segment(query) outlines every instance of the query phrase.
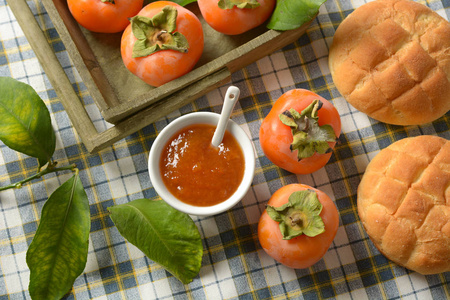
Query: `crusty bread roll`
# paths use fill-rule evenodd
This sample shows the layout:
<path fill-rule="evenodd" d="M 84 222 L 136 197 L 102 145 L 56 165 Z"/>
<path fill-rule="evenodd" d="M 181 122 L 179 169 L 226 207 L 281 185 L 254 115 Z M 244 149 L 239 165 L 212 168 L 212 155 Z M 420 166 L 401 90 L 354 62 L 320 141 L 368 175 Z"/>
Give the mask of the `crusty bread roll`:
<path fill-rule="evenodd" d="M 375 119 L 386 123 L 400 125 L 417 125 L 430 122 L 444 115 L 450 108 L 450 23 L 424 5 L 410 0 L 378 0 L 363 5 L 350 14 L 340 25 L 336 31 L 329 54 L 329 66 L 335 85 L 344 98 L 357 109 Z"/>
<path fill-rule="evenodd" d="M 443 138 L 429 135 L 410 138 L 405 138 L 394 143 L 379 152 L 369 164 L 358 187 L 357 202 L 359 216 L 370 238 L 378 249 L 388 258 L 400 265 L 423 274 L 434 274 L 450 271 L 450 142 Z"/>

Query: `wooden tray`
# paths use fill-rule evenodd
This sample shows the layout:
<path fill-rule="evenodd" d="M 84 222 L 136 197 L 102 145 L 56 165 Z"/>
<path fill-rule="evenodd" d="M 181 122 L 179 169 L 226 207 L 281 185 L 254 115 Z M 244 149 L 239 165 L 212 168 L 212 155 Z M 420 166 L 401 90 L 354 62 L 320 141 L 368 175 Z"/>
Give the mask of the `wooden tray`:
<path fill-rule="evenodd" d="M 205 23 L 200 14 L 196 2 L 187 7 L 199 16 L 203 26 L 205 37 L 205 50 L 199 62 L 191 72 L 158 88 L 147 85 L 125 68 L 121 60 L 119 47 L 121 34 L 102 34 L 92 33 L 79 26 L 70 14 L 65 0 L 42 0 L 42 1 L 74 64 L 89 92 L 105 120 L 115 125 L 103 132 L 97 132 L 82 103 L 78 97 L 44 34 L 25 0 L 7 0 L 10 7 L 57 94 L 88 151 L 95 152 L 162 118 L 170 112 L 181 107 L 229 81 L 231 73 L 297 40 L 306 30 L 310 22 L 295 30 L 280 32 L 266 29 L 264 25 L 237 36 L 227 36 L 216 32 Z"/>

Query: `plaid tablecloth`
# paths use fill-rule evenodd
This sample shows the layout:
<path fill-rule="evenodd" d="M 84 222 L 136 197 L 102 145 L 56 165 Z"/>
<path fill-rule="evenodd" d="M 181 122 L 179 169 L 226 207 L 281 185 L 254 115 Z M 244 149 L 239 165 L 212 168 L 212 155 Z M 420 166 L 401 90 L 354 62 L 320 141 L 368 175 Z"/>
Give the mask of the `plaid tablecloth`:
<path fill-rule="evenodd" d="M 367 236 L 357 215 L 356 190 L 368 162 L 383 148 L 404 137 L 428 134 L 450 138 L 450 114 L 423 126 L 391 126 L 372 120 L 349 105 L 340 95 L 333 83 L 328 67 L 328 50 L 337 27 L 344 18 L 366 1 L 329 0 L 321 7 L 320 13 L 305 34 L 295 42 L 233 74 L 231 82 L 134 134 L 95 154 L 89 154 L 85 149 L 10 9 L 4 0 L 0 0 L 0 76 L 9 76 L 29 84 L 38 92 L 49 109 L 57 138 L 57 144 L 54 159 L 62 165 L 76 163 L 90 202 L 91 228 L 87 266 L 68 295 L 67 299 L 274 299 L 314 299 L 327 298 L 350 299 L 450 299 L 450 273 L 424 276 L 398 266 L 379 253 Z M 189 285 L 183 285 L 121 236 L 109 217 L 108 207 L 141 198 L 158 199 L 147 172 L 147 159 L 151 145 L 157 135 L 170 121 L 183 114 L 198 110 L 220 112 L 224 93 L 230 83 L 241 88 L 241 97 L 231 117 L 251 135 L 257 152 L 256 171 L 252 187 L 242 202 L 229 211 L 213 217 L 192 217 L 200 231 L 204 246 L 203 262 L 199 276 Z M 326 167 L 310 175 L 296 176 L 273 165 L 263 154 L 258 139 L 259 127 L 274 101 L 283 93 L 294 88 L 307 88 L 332 101 L 342 117 L 342 133 L 332 157 Z M 335 202 L 340 212 L 340 225 L 335 240 L 322 260 L 310 268 L 302 270 L 289 269 L 271 259 L 260 247 L 257 237 L 257 222 L 271 194 L 284 185 L 299 182 L 324 190 Z M 19 189 L 0 192 L 0 299 L 29 299 L 28 286 L 30 273 L 25 261 L 27 248 L 35 234 L 43 205 L 50 194 L 71 176 L 70 172 L 48 175 Z M 51 40 L 58 57 L 99 130 L 109 126 L 103 119 L 72 64 L 62 43 L 42 5 L 38 0 L 28 2 Z M 0 144 L 0 185 L 16 182 L 36 172 L 37 161 Z M 450 0 L 422 2 L 447 19 L 450 15 Z"/>

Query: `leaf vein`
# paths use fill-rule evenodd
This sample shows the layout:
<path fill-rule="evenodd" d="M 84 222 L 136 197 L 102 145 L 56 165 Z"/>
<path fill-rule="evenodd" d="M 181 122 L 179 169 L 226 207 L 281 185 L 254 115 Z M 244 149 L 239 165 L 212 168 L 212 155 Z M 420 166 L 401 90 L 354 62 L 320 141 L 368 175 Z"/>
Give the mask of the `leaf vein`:
<path fill-rule="evenodd" d="M 132 205 L 126 204 L 124 204 L 124 206 L 128 206 L 137 211 L 140 216 L 145 220 L 146 220 L 152 230 L 159 239 L 170 254 L 171 256 L 175 256 L 174 252 L 173 252 L 169 246 L 165 241 L 158 233 L 158 232 L 154 227 L 150 221 L 146 218 L 145 214 L 144 214 L 136 207 Z"/>
<path fill-rule="evenodd" d="M 50 160 L 50 157 L 48 157 L 47 152 L 45 148 L 39 141 L 32 133 L 30 130 L 30 127 L 27 127 L 27 126 L 13 110 L 9 109 L 4 103 L 0 101 L 0 104 L 3 108 L 6 111 L 12 116 L 16 119 L 17 123 L 22 126 L 23 130 L 27 132 L 29 136 L 35 143 L 45 155 L 47 158 L 47 160 Z"/>

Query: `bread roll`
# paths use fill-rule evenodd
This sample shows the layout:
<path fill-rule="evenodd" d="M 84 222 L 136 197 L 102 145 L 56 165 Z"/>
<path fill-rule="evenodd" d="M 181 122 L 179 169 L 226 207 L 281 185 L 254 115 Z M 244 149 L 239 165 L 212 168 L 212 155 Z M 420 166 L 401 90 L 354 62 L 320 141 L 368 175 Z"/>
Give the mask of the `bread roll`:
<path fill-rule="evenodd" d="M 340 25 L 336 31 L 329 54 L 329 66 L 335 85 L 344 98 L 357 109 L 375 119 L 386 123 L 400 125 L 417 125 L 433 121 L 442 116 L 450 109 L 450 23 L 424 5 L 410 0 L 378 0 L 363 5 L 350 14 Z"/>
<path fill-rule="evenodd" d="M 358 187 L 357 198 L 358 214 L 367 233 L 375 245 L 386 257 L 400 265 L 423 274 L 434 274 L 450 271 L 450 142 L 443 138 L 427 135 L 403 139 L 392 144 L 378 153 L 369 164 Z"/>

